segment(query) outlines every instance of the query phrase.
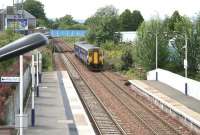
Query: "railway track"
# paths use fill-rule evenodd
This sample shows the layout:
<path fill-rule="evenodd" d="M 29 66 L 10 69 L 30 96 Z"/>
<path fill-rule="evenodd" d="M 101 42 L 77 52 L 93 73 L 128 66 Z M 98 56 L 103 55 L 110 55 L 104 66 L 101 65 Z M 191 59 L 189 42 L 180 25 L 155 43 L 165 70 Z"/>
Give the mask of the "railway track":
<path fill-rule="evenodd" d="M 169 134 L 180 134 L 178 135 L 184 134 L 184 133 L 174 128 L 164 121 L 162 119 L 149 109 L 142 103 L 135 98 L 131 96 L 130 97 L 130 93 L 126 93 L 123 88 L 122 88 L 117 84 L 109 77 L 104 73 L 97 73 L 95 76 L 100 83 L 105 87 L 107 88 L 109 92 L 117 98 L 122 104 L 128 108 L 130 112 L 131 112 L 148 128 L 152 133 L 156 135 Z"/>
<path fill-rule="evenodd" d="M 70 76 L 71 77 L 81 99 L 87 109 L 87 110 L 91 117 L 92 122 L 93 120 L 93 124 L 96 128 L 96 131 L 101 135 L 110 135 L 108 134 L 117 135 L 126 135 L 126 133 L 125 132 L 113 117 L 114 117 L 106 108 L 99 98 L 93 93 L 87 85 L 79 74 L 76 68 L 64 54 L 60 54 L 60 57 L 63 61 L 65 65 L 69 72 Z"/>
<path fill-rule="evenodd" d="M 193 134 L 188 130 L 183 128 L 185 127 L 180 125 L 182 124 L 177 124 L 177 122 L 171 123 L 167 123 L 173 118 L 166 116 L 168 115 L 164 116 L 162 113 L 156 114 L 156 113 L 161 112 L 163 111 L 156 109 L 158 108 L 149 109 L 148 104 L 143 103 L 133 96 L 130 95 L 130 90 L 128 93 L 126 88 L 119 83 L 112 79 L 112 75 L 106 75 L 107 72 L 103 73 L 96 73 L 88 71 L 84 68 L 81 68 L 80 64 L 81 63 L 76 61 L 71 53 L 65 53 L 66 57 L 72 62 L 70 63 L 76 64 L 74 66 L 79 73 L 84 78 L 84 82 L 88 85 L 93 88 L 92 91 L 93 95 L 97 95 L 98 100 L 102 102 L 112 113 L 114 116 L 115 120 L 118 124 L 122 126 L 126 133 L 131 135 L 134 134 L 153 134 L 157 135 L 168 134 L 170 135 L 175 134 Z M 70 50 L 70 48 L 65 46 L 64 49 Z M 85 91 L 80 92 L 81 97 L 84 92 Z M 175 125 L 173 128 L 173 124 Z"/>

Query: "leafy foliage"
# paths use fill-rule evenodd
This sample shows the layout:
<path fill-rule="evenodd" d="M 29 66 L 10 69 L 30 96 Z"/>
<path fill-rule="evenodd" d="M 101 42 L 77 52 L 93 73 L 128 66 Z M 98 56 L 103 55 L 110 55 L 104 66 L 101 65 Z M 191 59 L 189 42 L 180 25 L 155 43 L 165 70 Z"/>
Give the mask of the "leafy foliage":
<path fill-rule="evenodd" d="M 121 59 L 123 63 L 122 68 L 124 70 L 128 70 L 129 67 L 132 67 L 133 62 L 133 58 L 132 53 L 130 49 L 126 49 L 123 53 L 121 57 Z"/>
<path fill-rule="evenodd" d="M 46 19 L 45 13 L 44 10 L 44 5 L 40 2 L 36 0 L 26 0 L 24 3 L 24 9 L 33 15 L 38 19 Z"/>
<path fill-rule="evenodd" d="M 168 53 L 169 55 L 168 48 L 168 41 L 161 33 L 165 32 L 164 31 L 162 21 L 158 18 L 156 19 L 152 19 L 149 21 L 143 22 L 141 26 L 138 31 L 138 35 L 137 33 L 138 38 L 136 44 L 137 52 L 137 57 L 138 63 L 148 70 L 155 68 L 156 46 L 156 35 L 157 33 L 158 41 L 158 67 L 162 68 L 163 67 L 164 67 L 167 62 L 168 58 Z"/>
<path fill-rule="evenodd" d="M 133 31 L 136 31 L 141 24 L 144 20 L 142 15 L 141 15 L 140 11 L 136 10 L 134 10 L 132 14 L 133 22 Z"/>
<path fill-rule="evenodd" d="M 132 31 L 133 29 L 133 25 L 134 21 L 133 23 L 134 20 L 133 20 L 131 11 L 128 9 L 127 9 L 120 15 L 119 19 L 120 23 L 120 30 L 123 31 Z"/>
<path fill-rule="evenodd" d="M 141 15 L 140 11 L 136 10 L 135 10 L 131 13 L 132 12 L 128 9 L 127 9 L 120 15 L 119 19 L 120 25 L 120 30 L 123 31 L 136 31 L 140 25 L 144 20 L 142 15 Z"/>
<path fill-rule="evenodd" d="M 98 9 L 96 13 L 91 17 L 86 20 L 86 24 L 89 26 L 89 31 L 87 37 L 89 41 L 94 42 L 94 41 L 101 42 L 105 42 L 107 40 L 114 40 L 115 38 L 115 32 L 118 31 L 119 27 L 118 18 L 117 12 L 118 12 L 116 8 L 112 6 L 108 6 Z"/>

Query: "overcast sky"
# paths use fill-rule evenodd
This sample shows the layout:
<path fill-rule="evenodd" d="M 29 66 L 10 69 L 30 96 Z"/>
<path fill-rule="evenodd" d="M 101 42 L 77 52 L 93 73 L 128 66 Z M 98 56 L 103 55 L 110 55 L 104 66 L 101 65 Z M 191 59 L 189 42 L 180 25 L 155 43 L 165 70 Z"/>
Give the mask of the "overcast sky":
<path fill-rule="evenodd" d="M 45 11 L 48 18 L 58 18 L 64 16 L 65 14 L 69 14 L 73 16 L 75 20 L 83 20 L 94 14 L 98 8 L 108 5 L 114 5 L 118 10 L 119 8 L 119 13 L 123 12 L 127 8 L 131 10 L 140 10 L 145 19 L 148 19 L 155 15 L 159 14 L 160 17 L 164 18 L 165 15 L 171 15 L 175 9 L 179 11 L 181 15 L 186 15 L 190 17 L 192 17 L 196 14 L 200 12 L 200 1 L 198 0 L 38 0 L 43 3 L 45 7 Z M 12 5 L 12 0 L 0 0 L 0 8 L 4 7 L 8 5 Z"/>

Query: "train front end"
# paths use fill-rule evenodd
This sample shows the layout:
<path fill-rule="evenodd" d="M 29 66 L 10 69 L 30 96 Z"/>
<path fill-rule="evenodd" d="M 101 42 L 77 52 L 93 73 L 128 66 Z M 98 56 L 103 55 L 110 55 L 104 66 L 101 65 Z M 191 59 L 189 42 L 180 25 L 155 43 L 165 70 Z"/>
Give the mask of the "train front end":
<path fill-rule="evenodd" d="M 104 62 L 103 57 L 103 51 L 98 48 L 96 48 L 94 49 L 89 51 L 88 54 L 88 65 L 91 70 L 102 70 L 103 68 L 103 60 Z"/>

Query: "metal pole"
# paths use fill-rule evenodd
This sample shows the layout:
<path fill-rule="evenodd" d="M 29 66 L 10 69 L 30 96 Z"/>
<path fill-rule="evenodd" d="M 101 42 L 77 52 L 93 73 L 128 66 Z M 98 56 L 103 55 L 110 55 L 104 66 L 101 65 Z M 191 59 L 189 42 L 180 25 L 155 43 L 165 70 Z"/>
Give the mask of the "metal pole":
<path fill-rule="evenodd" d="M 36 65 L 37 69 L 36 73 L 37 71 L 36 75 L 37 77 L 36 81 L 37 79 L 37 85 L 36 83 L 37 87 L 36 85 L 37 93 L 37 97 L 39 97 L 39 52 L 37 50 L 37 54 L 36 58 L 37 58 L 36 62 L 37 64 Z"/>
<path fill-rule="evenodd" d="M 157 31 L 155 37 L 156 35 L 156 82 L 158 79 L 158 74 L 157 70 L 158 66 L 158 39 L 157 35 L 158 37 L 157 33 Z"/>
<path fill-rule="evenodd" d="M 156 70 L 158 66 L 158 43 L 157 32 L 156 34 Z"/>
<path fill-rule="evenodd" d="M 187 50 L 188 52 L 187 44 L 188 40 L 187 42 L 187 35 L 185 33 L 185 57 L 187 65 L 186 64 L 185 71 L 185 76 L 187 79 L 187 73 L 188 61 L 187 58 L 188 60 L 187 55 Z"/>
<path fill-rule="evenodd" d="M 20 135 L 23 135 L 23 55 L 20 55 Z"/>
<path fill-rule="evenodd" d="M 36 126 L 35 125 L 35 109 L 34 104 L 35 90 L 35 70 L 34 59 L 34 55 L 32 55 L 32 64 L 31 68 L 32 72 L 31 71 L 32 75 L 32 114 L 31 112 L 32 116 L 31 118 L 33 119 L 31 119 L 32 123 L 32 127 Z"/>
<path fill-rule="evenodd" d="M 187 44 L 188 40 L 187 42 L 187 36 L 185 32 L 185 59 L 186 63 L 185 68 L 185 76 L 186 80 L 188 75 L 187 74 L 188 63 L 187 52 L 188 51 Z M 185 83 L 185 94 L 187 97 L 188 92 L 187 81 Z"/>

